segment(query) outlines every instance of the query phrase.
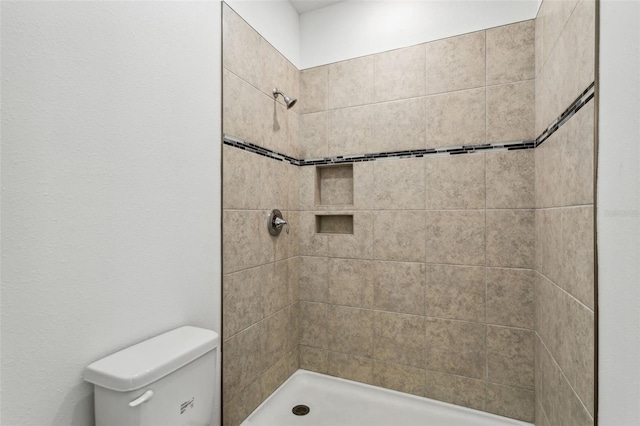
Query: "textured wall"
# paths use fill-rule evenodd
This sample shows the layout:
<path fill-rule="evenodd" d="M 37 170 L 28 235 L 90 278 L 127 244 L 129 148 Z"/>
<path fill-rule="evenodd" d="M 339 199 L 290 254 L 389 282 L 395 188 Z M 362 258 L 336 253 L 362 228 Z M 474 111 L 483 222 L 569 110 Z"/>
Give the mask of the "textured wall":
<path fill-rule="evenodd" d="M 2 425 L 93 425 L 93 387 L 82 380 L 83 369 L 97 359 L 145 339 L 188 323 L 220 331 L 220 269 L 219 192 L 220 184 L 220 3 L 212 2 L 2 2 Z"/>
<path fill-rule="evenodd" d="M 225 145 L 223 150 L 223 420 L 225 425 L 238 425 L 298 367 L 297 310 L 297 167 Z M 281 96 L 276 103 L 270 90 L 276 86 L 292 97 L 297 97 L 299 71 L 225 4 L 223 10 L 223 133 L 281 152 L 296 156 L 298 113 L 283 106 Z M 291 223 L 291 233 L 282 232 L 278 237 L 271 236 L 267 229 L 267 219 L 270 209 L 278 208 Z"/>
<path fill-rule="evenodd" d="M 534 151 L 530 150 L 355 163 L 353 167 L 353 203 L 324 206 L 317 190 L 345 191 L 348 185 L 317 183 L 318 175 L 315 167 L 300 167 L 299 231 L 300 367 L 531 421 L 534 417 Z M 306 158 L 416 148 L 426 148 L 532 139 L 534 135 L 534 22 L 525 22 L 306 70 L 301 72 L 300 105 L 300 156 Z M 324 234 L 316 232 L 316 214 L 353 214 L 353 234 Z M 338 193 L 333 198 L 350 198 Z"/>
<path fill-rule="evenodd" d="M 545 425 L 570 424 L 593 424 L 594 408 L 594 205 L 593 191 L 594 171 L 594 99 L 572 117 L 535 151 L 536 189 L 536 424 Z M 536 128 L 540 131 L 545 128 L 581 94 L 594 81 L 595 27 L 595 2 L 591 0 L 569 1 L 546 1 L 542 4 L 536 23 Z"/>

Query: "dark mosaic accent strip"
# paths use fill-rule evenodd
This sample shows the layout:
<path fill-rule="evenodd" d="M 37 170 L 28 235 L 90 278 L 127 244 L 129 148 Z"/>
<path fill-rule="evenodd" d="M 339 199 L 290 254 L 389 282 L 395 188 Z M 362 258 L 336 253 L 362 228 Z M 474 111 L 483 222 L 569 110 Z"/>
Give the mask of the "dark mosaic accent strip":
<path fill-rule="evenodd" d="M 299 166 L 301 162 L 301 160 L 291 157 L 285 154 L 279 153 L 259 146 L 228 135 L 224 135 L 223 142 L 227 145 L 231 146 L 250 152 L 257 154 L 280 161 L 287 162 L 291 164 Z"/>
<path fill-rule="evenodd" d="M 595 82 L 593 82 L 583 93 L 579 95 L 575 101 L 545 130 L 535 139 L 535 148 L 545 141 L 563 125 L 578 111 L 594 97 L 595 89 Z"/>
<path fill-rule="evenodd" d="M 303 159 L 297 159 L 281 153 L 267 149 L 231 136 L 225 135 L 223 139 L 224 144 L 280 161 L 286 162 L 298 166 L 312 166 L 375 161 L 388 158 L 402 159 L 411 158 L 419 158 L 430 155 L 457 155 L 490 150 L 519 150 L 534 149 L 546 140 L 575 114 L 579 110 L 594 97 L 594 82 L 538 137 L 534 140 L 517 141 L 502 143 L 469 145 L 458 147 L 420 149 L 363 154 Z"/>

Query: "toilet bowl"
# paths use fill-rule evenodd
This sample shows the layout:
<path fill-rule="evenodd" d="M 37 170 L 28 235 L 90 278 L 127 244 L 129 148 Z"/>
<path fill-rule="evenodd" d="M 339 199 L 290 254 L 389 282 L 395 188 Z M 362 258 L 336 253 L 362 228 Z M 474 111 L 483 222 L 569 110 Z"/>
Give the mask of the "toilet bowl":
<path fill-rule="evenodd" d="M 147 340 L 113 354 L 91 364 L 85 369 L 84 380 L 94 384 L 95 414 L 96 426 L 207 426 L 211 424 L 214 403 L 217 355 L 216 349 L 219 343 L 219 335 L 213 331 L 195 327 L 185 326 Z"/>

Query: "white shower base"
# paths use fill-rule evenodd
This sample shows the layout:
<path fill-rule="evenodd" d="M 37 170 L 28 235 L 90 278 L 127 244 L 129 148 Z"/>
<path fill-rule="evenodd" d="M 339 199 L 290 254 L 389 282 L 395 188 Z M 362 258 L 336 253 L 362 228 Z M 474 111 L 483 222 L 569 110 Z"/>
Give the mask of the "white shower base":
<path fill-rule="evenodd" d="M 299 369 L 246 419 L 241 426 L 428 426 L 495 426 L 510 425 L 531 426 L 531 424 L 426 398 L 411 395 Z M 292 408 L 300 403 L 310 407 L 310 413 L 304 416 L 297 416 L 292 413 Z"/>

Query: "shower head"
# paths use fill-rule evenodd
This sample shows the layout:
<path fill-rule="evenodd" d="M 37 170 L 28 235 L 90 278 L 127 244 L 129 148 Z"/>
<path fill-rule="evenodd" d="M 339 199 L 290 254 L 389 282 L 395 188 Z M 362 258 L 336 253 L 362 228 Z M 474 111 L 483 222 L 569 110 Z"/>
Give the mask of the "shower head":
<path fill-rule="evenodd" d="M 278 94 L 282 95 L 284 99 L 284 100 L 288 110 L 289 109 L 293 107 L 297 101 L 297 99 L 289 97 L 282 92 L 280 91 L 276 88 L 274 88 L 273 91 L 274 98 L 277 98 Z"/>

